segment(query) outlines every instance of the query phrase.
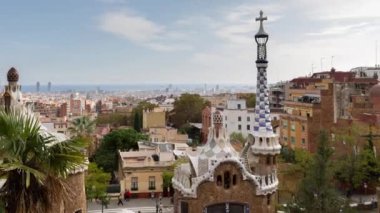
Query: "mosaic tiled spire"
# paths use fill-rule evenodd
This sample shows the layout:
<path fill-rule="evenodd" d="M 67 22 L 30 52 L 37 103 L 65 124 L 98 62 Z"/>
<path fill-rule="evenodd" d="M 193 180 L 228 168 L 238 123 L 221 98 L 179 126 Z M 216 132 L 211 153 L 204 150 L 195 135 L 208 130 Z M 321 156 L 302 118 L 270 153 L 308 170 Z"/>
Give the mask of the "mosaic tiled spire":
<path fill-rule="evenodd" d="M 254 125 L 254 132 L 265 133 L 273 134 L 273 130 L 272 128 L 270 115 L 268 91 L 267 78 L 267 74 L 266 69 L 268 64 L 266 50 L 266 44 L 268 40 L 268 34 L 264 32 L 263 25 L 263 21 L 268 19 L 267 17 L 263 17 L 263 13 L 264 12 L 260 11 L 260 17 L 255 19 L 260 22 L 260 27 L 259 32 L 255 35 L 255 39 L 257 44 L 257 57 L 256 64 L 258 71 L 257 75 L 256 94 L 255 120 Z"/>

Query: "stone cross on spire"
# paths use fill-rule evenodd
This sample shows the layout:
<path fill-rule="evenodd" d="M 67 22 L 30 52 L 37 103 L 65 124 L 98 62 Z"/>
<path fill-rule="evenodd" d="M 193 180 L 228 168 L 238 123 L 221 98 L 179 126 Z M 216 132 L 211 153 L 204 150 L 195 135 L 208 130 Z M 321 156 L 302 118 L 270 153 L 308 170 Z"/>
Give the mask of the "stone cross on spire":
<path fill-rule="evenodd" d="M 267 20 L 267 17 L 263 17 L 263 12 L 261 9 L 260 13 L 260 17 L 259 17 L 254 20 L 259 21 L 260 21 L 260 28 L 258 33 L 256 34 L 266 34 L 263 28 L 263 21 Z"/>

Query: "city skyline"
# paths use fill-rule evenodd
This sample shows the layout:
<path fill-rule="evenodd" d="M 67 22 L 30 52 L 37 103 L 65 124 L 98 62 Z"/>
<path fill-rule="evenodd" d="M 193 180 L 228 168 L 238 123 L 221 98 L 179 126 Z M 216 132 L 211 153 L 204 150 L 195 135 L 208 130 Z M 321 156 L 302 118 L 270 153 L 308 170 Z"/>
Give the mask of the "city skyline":
<path fill-rule="evenodd" d="M 0 42 L 3 48 L 0 49 L 0 76 L 4 76 L 12 65 L 22 73 L 21 84 L 35 85 L 38 80 L 43 85 L 50 81 L 54 84 L 147 84 L 151 83 L 168 84 L 256 84 L 255 58 L 256 48 L 253 37 L 257 29 L 254 19 L 261 8 L 268 17 L 267 30 L 270 35 L 268 46 L 269 54 L 268 79 L 271 83 L 309 74 L 314 63 L 314 72 L 331 69 L 331 64 L 339 70 L 347 71 L 356 66 L 375 66 L 375 43 L 380 33 L 380 17 L 376 10 L 380 5 L 378 1 L 349 1 L 335 0 L 324 3 L 311 1 L 290 0 L 285 3 L 273 1 L 198 1 L 175 1 L 94 0 L 54 2 L 40 0 L 31 2 L 16 1 L 3 3 L 0 9 Z M 6 79 L 0 77 L 0 84 L 6 83 Z"/>

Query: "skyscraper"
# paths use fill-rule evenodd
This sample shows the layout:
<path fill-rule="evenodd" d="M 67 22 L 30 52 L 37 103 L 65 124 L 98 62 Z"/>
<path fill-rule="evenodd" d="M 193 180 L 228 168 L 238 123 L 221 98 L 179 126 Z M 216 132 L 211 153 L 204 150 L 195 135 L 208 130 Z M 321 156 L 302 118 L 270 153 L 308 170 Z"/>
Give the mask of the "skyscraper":
<path fill-rule="evenodd" d="M 40 83 L 41 82 L 37 81 L 36 86 L 36 92 L 40 92 Z"/>
<path fill-rule="evenodd" d="M 48 92 L 51 92 L 51 82 L 48 82 Z"/>

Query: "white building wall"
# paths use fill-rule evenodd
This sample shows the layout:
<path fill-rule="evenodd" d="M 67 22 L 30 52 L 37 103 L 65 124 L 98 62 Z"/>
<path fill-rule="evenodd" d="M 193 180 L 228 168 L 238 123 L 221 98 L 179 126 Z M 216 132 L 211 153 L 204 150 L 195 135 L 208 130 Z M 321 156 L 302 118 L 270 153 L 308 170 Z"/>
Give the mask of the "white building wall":
<path fill-rule="evenodd" d="M 254 123 L 254 111 L 248 111 L 246 107 L 246 103 L 245 100 L 228 100 L 227 103 L 227 108 L 222 110 L 221 111 L 221 112 L 223 116 L 223 125 L 226 129 L 229 136 L 230 135 L 235 132 L 240 133 L 245 137 L 247 137 L 250 132 L 252 132 Z M 212 107 L 211 111 L 213 114 L 216 110 L 216 108 Z"/>

